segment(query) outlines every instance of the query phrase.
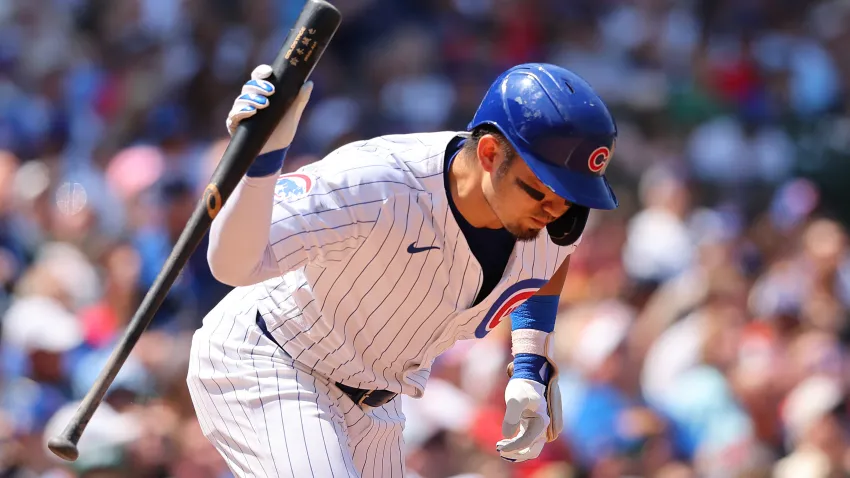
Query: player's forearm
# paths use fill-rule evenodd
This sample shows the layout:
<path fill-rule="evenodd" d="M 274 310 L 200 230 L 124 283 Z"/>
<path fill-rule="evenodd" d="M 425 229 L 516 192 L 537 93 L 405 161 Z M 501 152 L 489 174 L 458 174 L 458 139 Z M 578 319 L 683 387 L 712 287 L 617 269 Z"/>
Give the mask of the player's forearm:
<path fill-rule="evenodd" d="M 542 286 L 535 295 L 548 296 L 561 295 L 565 284 L 571 256 L 569 255 L 559 267 L 547 283 Z"/>
<path fill-rule="evenodd" d="M 211 225 L 209 245 L 207 257 L 212 274 L 218 280 L 232 286 L 250 285 L 278 275 L 276 262 L 273 258 L 268 240 L 273 206 L 274 189 L 278 175 L 272 174 L 264 177 L 244 177 L 240 182 Z"/>
<path fill-rule="evenodd" d="M 554 330 L 560 296 L 564 286 L 569 266 L 570 256 L 567 257 L 547 283 L 542 286 L 538 292 L 527 300 L 511 313 L 512 335 L 512 352 L 515 358 L 514 363 L 515 376 L 543 383 L 547 383 L 547 374 L 542 372 L 546 369 L 545 364 L 550 360 L 548 348 L 549 339 Z"/>

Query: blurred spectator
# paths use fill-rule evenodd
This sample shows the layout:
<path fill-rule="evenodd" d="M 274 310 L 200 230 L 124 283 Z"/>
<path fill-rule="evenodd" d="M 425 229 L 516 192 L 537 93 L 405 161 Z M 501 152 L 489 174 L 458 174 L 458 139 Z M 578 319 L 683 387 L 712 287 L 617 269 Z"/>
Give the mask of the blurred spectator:
<path fill-rule="evenodd" d="M 687 186 L 670 172 L 658 168 L 645 172 L 640 185 L 640 198 L 644 208 L 630 219 L 627 240 L 623 250 L 623 261 L 628 275 L 638 281 L 651 284 L 657 284 L 668 280 L 682 272 L 692 262 L 693 252 L 693 242 L 685 223 L 690 206 Z"/>

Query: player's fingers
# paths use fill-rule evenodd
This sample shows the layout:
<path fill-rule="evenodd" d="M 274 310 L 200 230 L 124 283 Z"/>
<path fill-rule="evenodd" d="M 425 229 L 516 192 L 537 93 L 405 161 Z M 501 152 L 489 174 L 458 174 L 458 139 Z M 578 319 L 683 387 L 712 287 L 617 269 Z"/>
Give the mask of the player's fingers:
<path fill-rule="evenodd" d="M 268 78 L 272 73 L 272 66 L 265 64 L 261 64 L 254 68 L 251 74 L 251 79 L 255 80 L 259 80 Z"/>
<path fill-rule="evenodd" d="M 232 123 L 237 124 L 247 118 L 253 116 L 257 111 L 251 107 L 245 107 L 245 109 L 231 114 L 228 118 Z"/>
<path fill-rule="evenodd" d="M 503 437 L 508 438 L 512 437 L 516 435 L 519 424 L 522 418 L 522 413 L 526 410 L 527 400 L 523 398 L 515 398 L 511 397 L 506 400 L 506 409 L 502 426 L 502 433 Z"/>
<path fill-rule="evenodd" d="M 227 128 L 231 135 L 240 122 L 249 117 L 253 116 L 257 110 L 253 106 L 247 105 L 235 106 L 228 115 L 226 123 Z"/>
<path fill-rule="evenodd" d="M 540 455 L 547 440 L 543 439 L 542 440 L 538 440 L 532 443 L 530 447 L 510 452 L 502 452 L 501 457 L 509 461 L 516 462 L 530 460 L 536 458 Z"/>
<path fill-rule="evenodd" d="M 256 113 L 257 109 L 254 105 L 250 104 L 242 103 L 236 103 L 228 114 L 228 118 L 239 120 L 252 116 Z"/>
<path fill-rule="evenodd" d="M 294 118 L 299 119 L 302 114 L 311 95 L 313 88 L 313 82 L 308 80 L 301 88 L 293 104 L 292 112 L 293 111 Z"/>
<path fill-rule="evenodd" d="M 526 423 L 525 430 L 516 437 L 497 447 L 498 451 L 509 453 L 528 448 L 537 440 L 545 430 L 544 420 L 539 416 L 527 418 Z"/>
<path fill-rule="evenodd" d="M 516 454 L 511 453 L 503 452 L 501 448 L 511 440 L 508 439 L 498 441 L 496 449 L 502 459 L 513 462 L 517 461 L 515 455 Z"/>
<path fill-rule="evenodd" d="M 526 428 L 526 423 L 522 421 L 516 425 L 516 430 L 506 438 L 498 441 L 496 448 L 500 453 L 502 449 L 506 444 L 510 443 L 525 432 Z M 503 433 L 504 431 L 504 423 L 503 425 Z"/>
<path fill-rule="evenodd" d="M 546 439 L 542 439 L 533 443 L 527 451 L 523 451 L 519 452 L 523 455 L 523 458 L 528 459 L 533 459 L 538 457 L 542 451 L 543 448 L 546 443 Z"/>
<path fill-rule="evenodd" d="M 252 79 L 244 84 L 241 91 L 242 94 L 252 94 L 264 96 L 269 96 L 273 94 L 275 90 L 274 85 L 265 80 L 259 79 Z"/>
<path fill-rule="evenodd" d="M 307 81 L 302 86 L 297 97 L 296 101 L 306 104 L 311 96 L 315 84 L 311 81 Z"/>
<path fill-rule="evenodd" d="M 262 95 L 259 95 L 255 93 L 245 93 L 237 96 L 235 103 L 238 104 L 249 105 L 259 109 L 262 109 L 269 105 L 269 99 Z"/>
<path fill-rule="evenodd" d="M 520 462 L 536 458 L 539 456 L 546 443 L 546 437 L 541 437 L 532 443 L 530 447 L 513 451 L 506 451 L 503 449 L 499 449 L 499 455 L 503 460 L 511 462 Z M 510 440 L 501 440 L 498 445 L 503 445 Z"/>
<path fill-rule="evenodd" d="M 546 439 L 541 439 L 536 441 L 528 448 L 511 452 L 507 452 L 503 450 L 499 453 L 501 458 L 506 461 L 513 462 L 521 462 L 536 458 L 539 456 L 546 443 Z"/>
<path fill-rule="evenodd" d="M 507 421 L 503 421 L 502 428 L 502 434 L 506 439 L 510 439 L 517 436 L 521 431 L 520 422 L 515 423 L 511 423 Z"/>
<path fill-rule="evenodd" d="M 306 82 L 301 88 L 291 107 L 287 112 L 281 123 L 287 130 L 290 134 L 294 135 L 312 91 L 313 87 L 312 82 Z"/>
<path fill-rule="evenodd" d="M 238 125 L 238 120 L 234 120 L 232 117 L 228 117 L 226 121 L 226 127 L 229 133 L 232 135 L 234 134 L 235 130 Z"/>
<path fill-rule="evenodd" d="M 269 105 L 269 99 L 264 96 L 251 93 L 247 93 L 239 96 L 233 104 L 232 112 L 245 111 L 250 111 L 245 107 L 251 107 L 258 111 Z"/>

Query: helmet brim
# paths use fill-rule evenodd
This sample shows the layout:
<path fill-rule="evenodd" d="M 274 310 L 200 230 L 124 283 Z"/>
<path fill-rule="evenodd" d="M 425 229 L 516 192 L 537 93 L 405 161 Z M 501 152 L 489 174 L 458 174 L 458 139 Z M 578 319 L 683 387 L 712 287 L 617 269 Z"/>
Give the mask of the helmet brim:
<path fill-rule="evenodd" d="M 539 180 L 556 194 L 573 203 L 593 209 L 612 210 L 618 208 L 618 200 L 604 175 L 593 175 L 569 170 L 546 162 L 536 157 L 534 153 L 518 146 L 509 140 L 514 148 Z"/>

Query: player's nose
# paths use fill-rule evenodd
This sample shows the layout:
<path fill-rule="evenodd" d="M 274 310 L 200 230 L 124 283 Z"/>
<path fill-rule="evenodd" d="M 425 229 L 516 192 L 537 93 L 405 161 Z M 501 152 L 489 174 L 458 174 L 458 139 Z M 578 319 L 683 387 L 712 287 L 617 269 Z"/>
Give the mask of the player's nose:
<path fill-rule="evenodd" d="M 557 218 L 566 213 L 570 206 L 570 204 L 563 200 L 547 200 L 542 203 L 542 207 L 545 214 L 551 216 L 552 220 Z"/>

